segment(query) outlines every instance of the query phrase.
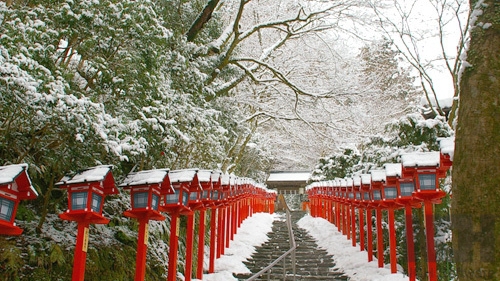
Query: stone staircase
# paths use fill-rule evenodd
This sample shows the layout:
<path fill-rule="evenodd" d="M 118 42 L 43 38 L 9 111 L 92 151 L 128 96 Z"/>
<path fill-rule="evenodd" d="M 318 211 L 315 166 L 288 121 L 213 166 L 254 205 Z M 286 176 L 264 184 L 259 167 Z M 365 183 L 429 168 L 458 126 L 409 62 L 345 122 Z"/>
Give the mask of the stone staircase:
<path fill-rule="evenodd" d="M 324 249 L 319 249 L 314 239 L 304 230 L 299 228 L 296 224 L 305 214 L 305 212 L 297 211 L 293 211 L 291 214 L 293 229 L 296 245 L 296 274 L 295 279 L 293 279 L 293 271 L 291 265 L 291 256 L 286 257 L 285 268 L 283 268 L 283 261 L 278 262 L 269 274 L 269 279 L 267 273 L 262 276 L 257 280 L 302 280 L 306 281 L 313 280 L 348 280 L 347 276 L 335 269 L 335 264 L 331 256 Z M 261 246 L 256 248 L 256 253 L 245 263 L 252 273 L 247 275 L 243 274 L 234 275 L 239 280 L 244 280 L 248 278 L 253 274 L 258 272 L 284 253 L 290 249 L 290 245 L 287 226 L 286 227 L 285 214 L 282 220 L 276 220 L 273 224 L 272 232 L 268 234 L 270 240 Z M 283 279 L 283 272 L 286 272 L 286 278 Z"/>

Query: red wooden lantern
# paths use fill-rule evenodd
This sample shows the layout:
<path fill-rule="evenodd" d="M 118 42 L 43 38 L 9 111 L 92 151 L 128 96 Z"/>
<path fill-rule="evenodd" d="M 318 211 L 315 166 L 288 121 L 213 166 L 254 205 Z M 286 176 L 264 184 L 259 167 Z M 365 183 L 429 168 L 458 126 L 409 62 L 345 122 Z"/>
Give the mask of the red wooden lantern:
<path fill-rule="evenodd" d="M 76 221 L 78 223 L 77 242 L 76 241 L 72 279 L 74 281 L 83 281 L 84 277 L 89 231 L 89 224 L 106 224 L 110 221 L 102 216 L 103 207 L 105 196 L 118 193 L 112 173 L 112 166 L 108 165 L 103 165 L 90 168 L 80 171 L 70 176 L 66 176 L 55 185 L 68 190 L 68 210 L 58 216 L 64 220 Z"/>
<path fill-rule="evenodd" d="M 170 213 L 171 232 L 170 237 L 169 262 L 167 281 L 175 281 L 177 272 L 178 241 L 179 229 L 178 221 L 179 215 L 187 215 L 188 219 L 186 243 L 192 245 L 193 241 L 193 230 L 194 224 L 192 208 L 202 207 L 201 198 L 202 189 L 198 177 L 198 169 L 186 169 L 184 170 L 174 170 L 169 173 L 170 180 L 175 192 L 174 194 L 168 194 L 165 196 L 164 205 L 160 206 L 160 210 Z M 192 255 L 187 252 L 186 257 L 185 277 L 190 278 L 191 270 Z M 186 249 L 192 250 L 192 246 L 187 246 Z"/>
<path fill-rule="evenodd" d="M 139 222 L 139 229 L 137 250 L 136 259 L 136 266 L 135 281 L 144 280 L 146 267 L 146 257 L 148 237 L 148 224 L 149 220 L 163 221 L 166 218 L 158 211 L 162 195 L 175 193 L 170 183 L 167 169 L 160 169 L 156 170 L 150 170 L 131 173 L 126 177 L 124 181 L 120 186 L 131 191 L 131 209 L 124 212 L 125 216 L 137 219 Z"/>
<path fill-rule="evenodd" d="M 367 241 L 366 245 L 368 261 L 370 262 L 373 261 L 373 242 L 372 244 L 373 236 L 373 230 L 372 223 L 373 211 L 372 211 L 375 206 L 372 199 L 371 184 L 372 180 L 371 179 L 371 174 L 361 174 L 360 176 L 361 184 L 360 189 L 362 193 L 362 200 L 363 204 L 366 208 L 366 224 L 367 234 L 366 232 L 367 237 L 366 241 Z"/>
<path fill-rule="evenodd" d="M 162 212 L 182 214 L 188 214 L 193 211 L 189 207 L 191 203 L 196 203 L 200 201 L 200 196 L 199 191 L 201 191 L 201 187 L 198 181 L 197 175 L 197 169 L 188 169 L 184 170 L 178 170 L 170 171 L 169 174 L 170 181 L 174 190 L 174 194 L 166 194 L 164 197 L 163 203 L 159 208 Z M 192 191 L 194 193 L 190 195 Z"/>
<path fill-rule="evenodd" d="M 378 267 L 383 268 L 384 266 L 384 248 L 382 226 L 382 212 L 383 206 L 381 205 L 382 201 L 382 195 L 383 191 L 386 181 L 386 177 L 385 170 L 379 169 L 370 171 L 371 177 L 371 185 L 372 201 L 376 208 L 376 217 L 377 239 L 377 251 Z"/>
<path fill-rule="evenodd" d="M 429 200 L 435 204 L 439 204 L 446 193 L 439 188 L 439 175 L 442 175 L 440 168 L 440 152 L 416 152 L 402 155 L 401 157 L 403 168 L 403 173 L 404 177 L 412 177 L 415 184 L 415 191 L 414 196 L 423 200 Z"/>
<path fill-rule="evenodd" d="M 438 140 L 440 148 L 440 164 L 439 166 L 442 173 L 439 177 L 444 177 L 446 176 L 446 172 L 452 165 L 454 153 L 454 137 L 451 137 L 447 138 L 439 138 Z"/>
<path fill-rule="evenodd" d="M 381 169 L 376 169 L 374 170 L 370 170 L 371 178 L 371 187 L 370 185 L 372 196 L 372 202 L 378 205 L 380 205 L 382 201 L 382 195 L 386 182 L 386 175 L 385 170 Z"/>
<path fill-rule="evenodd" d="M 435 250 L 434 245 L 434 229 L 433 208 L 433 204 L 439 204 L 446 193 L 439 188 L 439 177 L 444 175 L 443 171 L 440 167 L 440 152 L 417 152 L 415 153 L 405 154 L 401 157 L 403 168 L 403 175 L 413 178 L 415 185 L 414 197 L 424 200 L 425 223 L 427 247 L 428 266 L 429 274 L 429 280 L 432 281 L 437 280 L 437 267 Z"/>
<path fill-rule="evenodd" d="M 397 198 L 399 193 L 398 189 L 399 183 L 399 179 L 401 175 L 401 163 L 386 163 L 384 167 L 386 174 L 386 183 L 383 190 L 382 197 L 382 201 L 381 205 L 387 209 L 388 213 L 389 235 L 390 257 L 391 269 L 391 273 L 396 273 L 397 271 L 396 242 L 395 225 L 395 219 L 394 210 L 402 207 L 403 206 L 397 203 Z"/>
<path fill-rule="evenodd" d="M 31 181 L 27 172 L 28 166 L 27 164 L 19 164 L 15 165 L 0 166 L 0 235 L 19 235 L 24 231 L 15 225 L 15 217 L 20 200 L 33 199 L 37 198 L 38 194 L 31 184 Z"/>
<path fill-rule="evenodd" d="M 59 215 L 60 219 L 80 222 L 83 221 L 92 224 L 106 224 L 110 221 L 102 216 L 102 212 L 104 203 L 105 196 L 118 193 L 112 173 L 112 165 L 103 165 L 90 168 L 80 171 L 75 174 L 64 177 L 55 185 L 68 190 L 68 210 L 64 213 Z"/>
<path fill-rule="evenodd" d="M 414 191 L 415 191 L 412 174 L 404 173 L 402 167 L 401 163 L 392 163 L 390 164 L 385 164 L 384 166 L 386 170 L 388 183 L 392 186 L 394 181 L 396 182 L 397 196 L 395 200 L 396 204 L 403 206 L 405 210 L 406 241 L 407 245 L 408 269 L 409 280 L 412 281 L 416 280 L 416 269 L 415 256 L 413 232 L 412 208 L 420 208 L 422 204 L 422 200 L 413 196 Z"/>
<path fill-rule="evenodd" d="M 219 204 L 222 202 L 223 195 L 222 184 L 222 174 L 221 172 L 213 171 L 211 175 L 212 187 L 212 189 L 209 195 L 210 199 L 208 205 L 213 206 Z"/>
<path fill-rule="evenodd" d="M 130 190 L 131 198 L 131 209 L 124 212 L 124 215 L 128 217 L 140 219 L 142 217 L 154 220 L 164 220 L 165 218 L 159 211 L 160 202 L 162 197 L 168 194 L 175 194 L 175 191 L 172 186 L 168 174 L 169 170 L 165 169 L 158 169 L 154 170 L 149 170 L 132 173 L 128 175 L 120 186 L 125 189 Z"/>

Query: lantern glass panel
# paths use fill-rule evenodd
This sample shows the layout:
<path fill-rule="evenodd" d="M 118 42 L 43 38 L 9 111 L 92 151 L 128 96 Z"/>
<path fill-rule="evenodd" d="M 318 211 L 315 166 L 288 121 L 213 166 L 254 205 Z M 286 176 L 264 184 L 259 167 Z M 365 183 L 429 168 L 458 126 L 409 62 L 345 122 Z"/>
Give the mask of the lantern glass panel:
<path fill-rule="evenodd" d="M 361 199 L 361 195 L 358 191 L 356 194 L 356 199 L 359 200 Z"/>
<path fill-rule="evenodd" d="M 373 200 L 381 200 L 381 190 L 373 190 Z"/>
<path fill-rule="evenodd" d="M 397 196 L 397 188 L 395 187 L 386 187 L 384 190 L 385 199 L 395 199 Z"/>
<path fill-rule="evenodd" d="M 198 200 L 198 196 L 199 192 L 190 192 L 189 195 L 189 199 L 190 201 L 194 201 Z"/>
<path fill-rule="evenodd" d="M 74 210 L 82 210 L 86 208 L 87 208 L 87 206 L 88 192 L 84 191 L 85 192 L 75 192 L 71 193 L 71 209 Z"/>
<path fill-rule="evenodd" d="M 175 193 L 173 194 L 167 194 L 165 200 L 166 198 L 166 204 L 175 204 L 179 202 L 179 194 L 180 190 L 179 189 L 175 189 Z"/>
<path fill-rule="evenodd" d="M 414 187 L 413 182 L 403 182 L 405 183 L 400 183 L 400 186 L 401 196 L 412 196 L 412 194 L 414 191 Z"/>
<path fill-rule="evenodd" d="M 11 221 L 13 215 L 14 205 L 14 201 L 3 198 L 0 198 L 0 220 Z"/>
<path fill-rule="evenodd" d="M 208 190 L 204 190 L 203 193 L 203 199 L 211 199 L 210 193 L 212 193 Z"/>
<path fill-rule="evenodd" d="M 436 188 L 436 178 L 435 174 L 422 174 L 418 175 L 420 187 L 421 190 L 435 190 Z"/>
<path fill-rule="evenodd" d="M 352 192 L 348 192 L 348 197 L 349 199 L 353 199 L 354 198 L 354 194 Z"/>
<path fill-rule="evenodd" d="M 364 200 L 369 201 L 370 200 L 370 196 L 369 192 L 365 192 L 363 193 L 364 199 Z"/>
<path fill-rule="evenodd" d="M 155 194 L 152 194 L 152 201 L 151 206 L 153 210 L 158 210 L 160 198 L 159 195 Z"/>
<path fill-rule="evenodd" d="M 182 201 L 183 205 L 187 206 L 188 204 L 189 197 L 189 193 L 185 191 L 183 191 L 182 196 Z"/>
<path fill-rule="evenodd" d="M 133 201 L 134 203 L 133 208 L 144 208 L 148 207 L 148 192 L 135 192 L 134 195 Z"/>
<path fill-rule="evenodd" d="M 214 200 L 218 200 L 219 194 L 220 193 L 216 190 L 215 190 L 213 191 L 212 192 L 212 198 L 210 199 Z"/>
<path fill-rule="evenodd" d="M 100 195 L 93 193 L 92 194 L 92 201 L 91 210 L 99 213 L 101 211 L 101 207 L 102 197 Z"/>

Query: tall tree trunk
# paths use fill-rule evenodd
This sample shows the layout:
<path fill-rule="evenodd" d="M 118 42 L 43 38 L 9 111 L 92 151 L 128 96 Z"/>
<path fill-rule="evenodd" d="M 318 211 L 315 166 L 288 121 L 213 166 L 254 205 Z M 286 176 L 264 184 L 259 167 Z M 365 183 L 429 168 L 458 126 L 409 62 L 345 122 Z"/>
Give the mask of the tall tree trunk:
<path fill-rule="evenodd" d="M 454 255 L 457 267 L 458 280 L 500 280 L 500 113 L 500 1 L 487 0 L 478 6 L 482 13 L 473 12 L 478 18 L 472 31 L 467 61 L 472 65 L 464 71 L 460 85 L 460 101 L 456 134 L 455 153 L 453 168 L 452 226 Z M 470 0 L 470 4 L 473 9 L 479 1 Z"/>
<path fill-rule="evenodd" d="M 191 42 L 195 39 L 197 34 L 200 32 L 204 25 L 206 23 L 209 21 L 219 1 L 220 0 L 210 0 L 204 8 L 190 28 L 186 35 L 187 36 L 187 40 Z"/>

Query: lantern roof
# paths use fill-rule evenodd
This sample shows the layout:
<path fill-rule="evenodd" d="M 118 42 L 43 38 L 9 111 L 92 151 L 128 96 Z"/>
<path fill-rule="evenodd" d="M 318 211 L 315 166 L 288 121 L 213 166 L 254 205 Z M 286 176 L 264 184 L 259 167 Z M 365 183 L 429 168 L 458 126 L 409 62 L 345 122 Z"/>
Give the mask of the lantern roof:
<path fill-rule="evenodd" d="M 353 182 L 354 182 L 352 178 L 346 178 L 345 181 L 346 181 L 346 185 L 349 187 L 352 187 L 353 186 Z"/>
<path fill-rule="evenodd" d="M 212 170 L 198 170 L 197 173 L 198 178 L 199 182 L 204 182 L 204 183 L 208 182 L 212 182 Z"/>
<path fill-rule="evenodd" d="M 7 188 L 17 192 L 17 195 L 20 200 L 29 199 L 34 199 L 39 195 L 32 185 L 31 181 L 27 172 L 28 164 L 24 163 L 22 164 L 17 164 L 2 166 L 0 166 L 0 188 L 5 185 Z"/>
<path fill-rule="evenodd" d="M 385 172 L 387 177 L 401 177 L 402 175 L 402 167 L 401 163 L 385 163 L 384 166 Z"/>
<path fill-rule="evenodd" d="M 356 186 L 361 186 L 361 176 L 357 175 L 354 175 L 352 178 L 353 181 L 353 185 Z"/>
<path fill-rule="evenodd" d="M 221 184 L 224 185 L 229 185 L 230 183 L 230 175 L 226 173 L 222 173 L 224 174 L 221 174 L 220 178 L 221 180 Z"/>
<path fill-rule="evenodd" d="M 162 193 L 175 193 L 170 183 L 170 180 L 168 175 L 169 171 L 168 169 L 155 169 L 153 170 L 145 170 L 137 172 L 129 173 L 123 182 L 120 187 L 145 186 L 143 185 L 160 185 L 160 189 L 162 190 Z"/>
<path fill-rule="evenodd" d="M 401 155 L 401 160 L 403 167 L 438 167 L 440 163 L 440 152 L 436 152 L 434 151 L 432 152 L 415 152 Z"/>
<path fill-rule="evenodd" d="M 113 165 L 101 165 L 99 166 L 92 167 L 82 170 L 81 170 L 72 175 L 66 175 L 58 182 L 55 184 L 65 188 L 71 185 L 86 183 L 100 183 L 100 185 L 104 190 L 104 194 L 118 194 L 115 183 L 111 170 L 112 172 Z"/>
<path fill-rule="evenodd" d="M 385 182 L 386 180 L 386 171 L 382 169 L 373 169 L 375 170 L 370 170 L 371 177 L 371 181 L 376 182 Z"/>
<path fill-rule="evenodd" d="M 188 169 L 174 170 L 169 172 L 170 182 L 173 184 L 189 184 L 188 188 L 189 188 L 191 192 L 197 191 L 201 191 L 203 189 L 202 188 L 199 181 L 198 174 L 199 169 L 193 168 L 195 169 Z M 207 180 L 210 181 L 210 178 Z"/>
<path fill-rule="evenodd" d="M 176 170 L 170 171 L 169 176 L 172 183 L 183 182 L 189 182 L 193 181 L 196 177 L 199 169 L 184 169 L 180 170 Z"/>
<path fill-rule="evenodd" d="M 372 178 L 371 174 L 362 174 L 360 175 L 361 179 L 361 183 L 364 184 L 368 185 L 371 184 L 371 176 Z"/>
<path fill-rule="evenodd" d="M 450 156 L 450 160 L 453 160 L 455 143 L 455 138 L 453 137 L 449 137 L 447 138 L 438 138 L 438 140 L 440 148 L 441 153 Z"/>

